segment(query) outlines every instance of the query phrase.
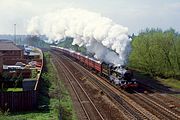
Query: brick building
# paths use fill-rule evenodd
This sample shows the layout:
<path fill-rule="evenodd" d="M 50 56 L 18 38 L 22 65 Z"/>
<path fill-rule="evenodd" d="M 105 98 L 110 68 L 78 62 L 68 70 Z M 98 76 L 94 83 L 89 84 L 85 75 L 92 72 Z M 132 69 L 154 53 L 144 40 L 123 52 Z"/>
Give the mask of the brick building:
<path fill-rule="evenodd" d="M 14 60 L 18 60 L 16 61 L 21 60 L 23 59 L 23 50 L 17 47 L 13 42 L 9 41 L 0 41 L 0 54 L 4 55 L 3 56 L 3 64 L 5 61 Z"/>

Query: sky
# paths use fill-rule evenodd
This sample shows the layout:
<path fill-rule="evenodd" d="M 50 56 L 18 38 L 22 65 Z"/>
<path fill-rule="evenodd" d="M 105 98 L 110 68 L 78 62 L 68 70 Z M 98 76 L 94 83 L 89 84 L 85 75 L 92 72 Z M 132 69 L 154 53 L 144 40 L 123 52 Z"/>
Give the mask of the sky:
<path fill-rule="evenodd" d="M 160 28 L 164 30 L 170 28 L 174 28 L 178 32 L 180 32 L 180 0 L 93 0 L 37 0 L 0 0 L 0 34 L 14 34 L 14 24 L 16 24 L 16 28 L 17 34 L 27 34 L 27 26 L 28 22 L 32 17 L 41 15 L 61 9 L 70 8 L 79 8 L 94 12 L 100 13 L 100 14 L 113 20 L 116 23 L 129 28 L 129 34 L 135 33 L 136 34 L 147 28 Z"/>

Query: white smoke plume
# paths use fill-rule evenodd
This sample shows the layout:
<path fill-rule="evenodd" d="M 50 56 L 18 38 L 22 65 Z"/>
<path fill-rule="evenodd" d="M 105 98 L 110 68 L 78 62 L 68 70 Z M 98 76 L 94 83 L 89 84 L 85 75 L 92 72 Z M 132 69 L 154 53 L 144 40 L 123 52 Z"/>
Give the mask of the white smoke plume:
<path fill-rule="evenodd" d="M 77 9 L 71 8 L 72 9 L 68 9 L 58 10 L 52 13 L 49 13 L 42 16 L 38 16 L 34 17 L 30 20 L 27 28 L 27 32 L 30 34 L 44 34 L 48 37 L 50 41 L 55 41 L 59 40 L 59 41 L 66 37 L 66 36 L 73 37 L 74 39 L 72 44 L 76 44 L 80 46 L 85 46 L 89 52 L 94 53 L 97 59 L 116 64 L 122 64 L 126 63 L 128 53 L 130 52 L 130 43 L 131 39 L 128 38 L 128 28 L 122 26 L 113 22 L 111 19 L 104 17 L 100 14 L 81 9 Z"/>

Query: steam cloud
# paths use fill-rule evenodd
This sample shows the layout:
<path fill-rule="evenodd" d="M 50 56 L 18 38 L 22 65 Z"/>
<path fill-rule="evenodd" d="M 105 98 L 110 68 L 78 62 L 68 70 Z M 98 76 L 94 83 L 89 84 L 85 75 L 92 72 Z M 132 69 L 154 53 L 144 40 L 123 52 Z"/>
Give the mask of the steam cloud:
<path fill-rule="evenodd" d="M 128 38 L 128 28 L 124 27 L 113 22 L 111 19 L 104 17 L 100 14 L 81 9 L 76 9 L 72 8 L 70 9 L 58 10 L 58 11 L 51 13 L 45 14 L 47 15 L 33 17 L 29 22 L 27 29 L 28 34 L 33 34 L 37 35 L 40 34 L 44 34 L 48 37 L 50 42 L 59 40 L 57 41 L 63 40 L 66 36 L 73 37 L 74 39 L 72 45 L 76 44 L 79 46 L 85 46 L 89 52 L 94 53 L 95 53 L 94 57 L 98 59 L 103 61 L 122 65 L 126 63 L 127 57 L 131 47 L 130 48 L 130 43 L 131 39 Z"/>

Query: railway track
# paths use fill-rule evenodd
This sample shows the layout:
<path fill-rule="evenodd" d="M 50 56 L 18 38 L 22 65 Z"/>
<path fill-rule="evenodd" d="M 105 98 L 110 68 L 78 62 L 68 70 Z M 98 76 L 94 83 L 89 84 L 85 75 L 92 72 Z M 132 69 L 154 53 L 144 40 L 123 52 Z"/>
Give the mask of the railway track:
<path fill-rule="evenodd" d="M 127 97 L 115 90 L 113 86 L 109 85 L 110 84 L 103 83 L 104 81 L 99 82 L 99 80 L 92 78 L 92 75 L 91 75 L 87 78 L 91 78 L 91 80 L 90 80 L 94 85 L 99 86 L 104 93 L 115 102 L 117 106 L 121 108 L 122 111 L 123 109 L 127 116 L 128 115 L 130 119 L 139 119 L 137 120 L 144 119 L 159 119 L 157 118 L 153 115 L 144 109 L 142 108 L 137 104 Z M 85 73 L 86 75 L 88 74 L 86 73 Z M 79 69 L 78 67 L 77 69 Z"/>
<path fill-rule="evenodd" d="M 102 79 L 101 82 L 98 82 L 101 80 L 96 80 L 99 79 L 98 77 L 93 75 L 92 77 L 92 73 L 91 73 L 82 67 L 80 67 L 77 63 L 73 62 L 70 62 L 68 63 L 72 65 L 69 65 L 70 68 L 75 67 L 74 70 L 79 71 L 81 71 L 81 74 L 84 76 L 88 75 L 88 79 L 92 79 L 88 81 L 92 82 L 95 86 L 98 86 L 110 99 L 114 101 L 117 106 L 122 110 L 123 110 L 126 115 L 130 119 L 139 119 L 137 120 L 146 119 L 157 119 L 157 118 L 147 111 L 131 100 L 130 101 L 127 97 L 125 101 L 124 98 L 125 96 L 121 97 L 123 96 L 116 93 L 120 91 L 114 89 L 114 87 L 113 87 L 105 82 L 106 83 L 102 83 Z M 67 59 L 69 59 L 68 57 Z M 74 72 L 75 74 L 75 71 Z M 105 84 L 107 85 L 104 85 Z"/>
<path fill-rule="evenodd" d="M 142 87 L 143 85 L 143 89 L 147 90 L 144 92 L 149 93 L 154 93 L 152 94 L 147 94 L 149 98 L 150 97 L 156 101 L 160 104 L 166 103 L 162 106 L 166 106 L 168 110 L 170 108 L 174 113 L 179 114 L 180 114 L 180 101 L 179 103 L 180 99 L 174 95 L 178 94 L 176 95 L 180 94 L 180 92 L 172 90 L 172 91 L 162 87 L 163 86 L 157 85 L 152 84 L 152 85 L 149 83 L 146 84 L 146 81 L 144 84 L 140 79 L 138 82 Z"/>
<path fill-rule="evenodd" d="M 136 94 L 131 95 L 133 94 L 129 94 L 129 95 L 119 88 L 114 85 L 115 87 L 116 88 L 127 96 L 133 100 L 134 100 L 136 101 L 134 102 L 140 103 L 140 105 L 147 109 L 151 113 L 160 119 L 169 120 L 179 120 L 180 118 L 179 112 L 177 111 L 173 111 L 169 108 L 167 107 L 168 105 L 162 103 L 162 102 L 163 101 L 159 102 L 155 99 L 151 97 L 153 96 L 147 96 L 149 95 L 142 94 L 134 90 L 132 91 Z M 138 99 L 138 100 L 136 99 L 136 100 L 133 98 L 139 98 Z M 147 115 L 146 115 L 144 116 L 149 116 Z M 145 106 L 147 107 L 144 107 Z"/>
<path fill-rule="evenodd" d="M 133 94 L 133 98 L 134 96 L 140 100 L 138 101 L 142 101 L 140 102 L 145 104 L 142 105 L 147 106 L 148 109 L 149 107 L 149 111 L 150 111 L 158 117 L 158 118 L 163 119 L 167 119 L 176 120 L 180 119 L 180 116 L 176 113 L 171 110 L 164 104 L 159 102 L 150 96 L 145 94 L 139 93 L 135 90 L 132 91 L 136 94 Z M 149 106 L 151 106 L 151 110 L 150 108 Z"/>
<path fill-rule="evenodd" d="M 171 110 L 177 114 L 179 114 L 180 112 L 180 102 L 179 104 L 180 99 L 177 97 L 176 97 L 170 93 L 165 93 L 167 92 L 162 90 L 156 89 L 156 87 L 145 85 L 141 83 L 140 83 L 143 87 L 143 88 L 147 94 L 146 93 L 147 97 L 150 97 L 156 101 L 160 104 L 162 104 L 162 106 L 166 106 L 168 110 L 170 108 Z M 154 94 L 149 94 L 149 93 L 153 93 Z M 137 92 L 139 92 L 138 90 Z M 178 94 L 177 92 L 176 94 Z"/>
<path fill-rule="evenodd" d="M 92 120 L 104 120 L 103 116 L 101 114 L 98 110 L 93 102 L 86 92 L 80 84 L 73 74 L 69 69 L 59 58 L 54 55 L 52 56 L 54 57 L 57 64 L 57 66 L 61 66 L 62 69 L 66 78 L 70 84 L 78 100 L 81 105 L 83 111 L 84 111 L 86 118 L 83 119 Z"/>
<path fill-rule="evenodd" d="M 128 97 L 127 96 L 133 100 L 134 98 L 131 97 L 136 97 L 135 101 L 138 101 L 136 102 L 141 103 L 140 105 L 147 109 L 148 109 L 148 111 L 147 111 L 142 108 L 140 110 L 141 112 L 144 111 L 142 112 L 146 114 L 144 114 L 136 112 L 136 115 L 132 112 L 134 110 L 131 110 L 126 106 L 127 107 L 123 106 L 123 107 L 126 112 L 126 110 L 128 111 L 127 114 L 132 117 L 132 116 L 136 116 L 137 117 L 135 118 L 142 119 L 168 119 L 166 120 L 170 119 L 177 120 L 175 119 L 180 119 L 180 117 L 178 113 L 173 112 L 169 109 L 162 103 L 162 104 L 158 102 L 154 99 L 153 99 L 149 96 L 147 96 L 137 92 L 138 91 L 134 91 L 135 94 L 131 95 L 132 96 L 128 95 L 124 98 Z M 116 103 L 120 103 L 120 100 L 122 104 L 122 98 L 120 98 L 116 96 L 111 93 L 112 94 L 111 96 L 109 95 L 110 98 L 117 101 L 116 102 Z M 80 70 L 79 66 L 77 66 L 75 67 L 76 62 L 75 64 L 72 64 L 76 69 L 78 69 Z M 142 116 L 144 117 L 138 118 L 138 117 L 137 113 Z M 80 71 L 85 71 L 85 70 L 84 67 L 82 67 L 84 70 L 80 69 L 82 70 Z M 103 86 L 101 85 L 100 84 L 102 84 L 103 83 L 98 83 L 99 85 L 98 86 Z M 139 105 L 136 105 L 136 107 L 134 106 L 136 109 L 137 107 Z M 84 76 L 86 74 L 87 76 L 87 72 L 85 74 L 84 72 Z M 151 113 L 153 114 L 148 113 L 149 110 Z M 98 84 L 96 83 L 92 83 L 95 84 L 97 85 Z M 121 90 L 119 90 L 122 92 L 125 92 Z M 130 100 L 132 103 L 134 102 Z M 106 87 L 103 88 L 106 89 Z M 106 92 L 108 91 L 107 89 Z M 90 74 L 92 74 L 91 72 Z M 119 104 L 118 106 L 120 106 Z M 110 92 L 109 93 L 110 95 Z M 126 93 L 125 94 L 126 96 Z M 113 96 L 115 97 L 112 97 Z"/>
<path fill-rule="evenodd" d="M 114 85 L 113 86 L 120 91 L 133 100 L 144 108 L 146 109 L 154 115 L 159 119 L 168 120 L 178 120 L 180 119 L 180 115 L 178 111 L 174 111 L 166 105 L 167 104 L 162 101 L 164 100 L 158 101 L 157 98 L 155 100 L 154 96 L 151 96 L 147 94 L 137 92 L 136 90 L 133 90 L 134 94 L 128 94 L 124 92 L 126 91 L 124 91 L 118 87 Z"/>
<path fill-rule="evenodd" d="M 152 99 L 156 99 L 155 100 L 160 102 L 158 103 L 165 103 L 165 107 L 166 105 L 167 107 L 172 109 L 175 113 L 179 114 L 180 112 L 180 101 L 179 103 L 180 99 L 175 97 L 171 95 L 169 97 L 169 93 L 168 95 L 166 94 L 158 93 L 154 93 L 153 95 L 150 94 L 149 96 L 154 98 Z"/>

